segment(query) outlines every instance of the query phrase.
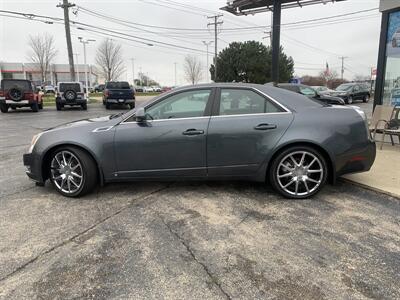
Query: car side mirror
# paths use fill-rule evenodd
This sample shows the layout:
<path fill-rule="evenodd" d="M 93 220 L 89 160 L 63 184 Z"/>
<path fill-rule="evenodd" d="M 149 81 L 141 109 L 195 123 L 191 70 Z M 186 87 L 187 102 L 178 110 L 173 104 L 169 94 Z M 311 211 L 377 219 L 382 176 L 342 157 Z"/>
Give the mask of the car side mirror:
<path fill-rule="evenodd" d="M 145 111 L 146 110 L 142 107 L 140 108 L 138 108 L 135 114 L 136 120 L 138 122 L 146 122 L 147 117 Z"/>

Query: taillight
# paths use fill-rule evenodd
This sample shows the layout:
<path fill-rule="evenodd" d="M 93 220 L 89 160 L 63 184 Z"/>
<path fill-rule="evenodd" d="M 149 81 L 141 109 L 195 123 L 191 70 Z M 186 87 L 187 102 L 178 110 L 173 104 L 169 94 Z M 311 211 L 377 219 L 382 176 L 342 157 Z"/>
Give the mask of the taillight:
<path fill-rule="evenodd" d="M 109 91 L 108 90 L 104 90 L 104 96 L 107 97 L 109 96 Z"/>
<path fill-rule="evenodd" d="M 26 92 L 25 95 L 25 99 L 28 100 L 34 100 L 34 93 L 30 92 Z"/>
<path fill-rule="evenodd" d="M 4 93 L 3 90 L 0 90 L 0 97 L 4 97 Z"/>

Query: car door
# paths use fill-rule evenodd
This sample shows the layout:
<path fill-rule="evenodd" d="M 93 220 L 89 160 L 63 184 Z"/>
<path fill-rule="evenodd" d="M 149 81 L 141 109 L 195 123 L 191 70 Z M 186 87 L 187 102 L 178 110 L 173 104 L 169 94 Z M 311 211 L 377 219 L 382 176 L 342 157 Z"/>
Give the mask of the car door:
<path fill-rule="evenodd" d="M 204 88 L 181 91 L 167 96 L 145 108 L 147 122 L 136 122 L 134 115 L 119 125 L 116 130 L 114 145 L 117 170 L 115 176 L 119 178 L 151 178 L 174 177 L 201 177 L 206 176 L 206 136 L 214 94 L 212 88 Z"/>
<path fill-rule="evenodd" d="M 353 88 L 353 99 L 356 100 L 361 100 L 363 98 L 362 91 L 359 85 L 355 85 Z"/>
<path fill-rule="evenodd" d="M 257 90 L 249 88 L 219 88 L 216 93 L 216 100 L 214 103 L 213 112 L 208 129 L 207 142 L 207 164 L 209 177 L 219 177 L 250 176 L 255 175 L 259 169 L 288 127 L 293 119 L 292 113 L 275 101 L 269 98 Z"/>

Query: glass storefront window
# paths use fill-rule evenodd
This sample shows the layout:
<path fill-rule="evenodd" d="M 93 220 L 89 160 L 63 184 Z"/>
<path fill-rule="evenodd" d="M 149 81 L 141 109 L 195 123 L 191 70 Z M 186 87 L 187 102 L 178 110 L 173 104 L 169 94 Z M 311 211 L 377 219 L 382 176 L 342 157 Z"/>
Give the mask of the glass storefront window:
<path fill-rule="evenodd" d="M 387 34 L 386 57 L 386 64 L 384 85 L 383 104 L 386 105 L 400 105 L 400 11 L 390 13 L 389 18 L 388 30 Z"/>

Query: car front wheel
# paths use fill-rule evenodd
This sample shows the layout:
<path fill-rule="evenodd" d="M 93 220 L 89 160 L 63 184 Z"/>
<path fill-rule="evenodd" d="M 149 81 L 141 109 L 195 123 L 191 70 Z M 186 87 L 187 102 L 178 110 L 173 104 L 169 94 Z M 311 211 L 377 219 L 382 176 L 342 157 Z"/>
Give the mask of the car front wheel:
<path fill-rule="evenodd" d="M 368 95 L 366 95 L 363 100 L 364 103 L 368 103 L 370 98 L 370 96 Z"/>
<path fill-rule="evenodd" d="M 0 109 L 2 113 L 7 113 L 8 111 L 8 105 L 4 103 L 1 103 L 0 105 Z"/>
<path fill-rule="evenodd" d="M 50 163 L 50 179 L 55 189 L 61 194 L 68 197 L 75 197 L 82 196 L 92 191 L 96 185 L 97 181 L 97 167 L 92 157 L 83 150 L 73 147 L 66 147 L 64 148 L 60 148 L 52 153 Z"/>
<path fill-rule="evenodd" d="M 302 146 L 295 146 L 287 149 L 278 155 L 274 160 L 269 171 L 270 181 L 275 190 L 285 197 L 299 199 L 308 198 L 319 192 L 326 182 L 327 176 L 327 166 L 326 161 L 322 155 L 317 151 L 310 147 Z"/>
<path fill-rule="evenodd" d="M 349 96 L 346 102 L 346 104 L 352 104 L 353 102 L 353 97 L 351 96 Z"/>

